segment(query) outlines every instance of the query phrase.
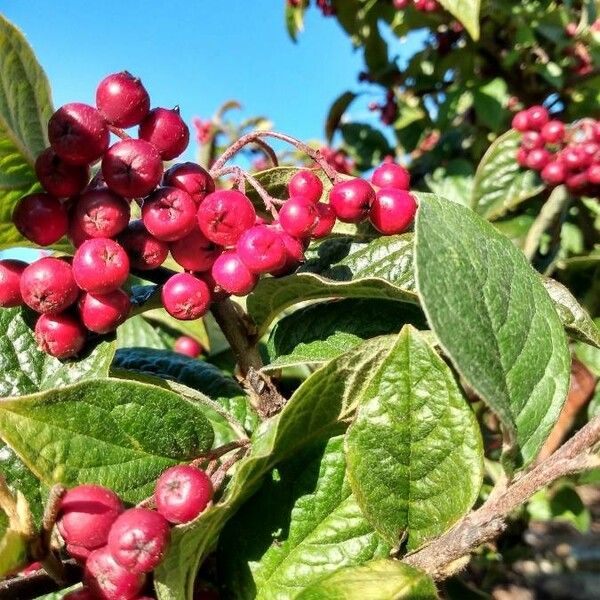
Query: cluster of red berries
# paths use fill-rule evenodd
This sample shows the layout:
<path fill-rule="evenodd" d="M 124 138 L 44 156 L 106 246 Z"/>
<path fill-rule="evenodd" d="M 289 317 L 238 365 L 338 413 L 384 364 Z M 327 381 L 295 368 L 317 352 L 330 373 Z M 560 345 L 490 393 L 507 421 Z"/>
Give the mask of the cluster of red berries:
<path fill-rule="evenodd" d="M 64 600 L 150 600 L 149 596 L 140 596 L 147 582 L 147 577 L 162 561 L 170 539 L 170 525 L 190 522 L 204 511 L 213 497 L 212 482 L 205 472 L 191 465 L 180 465 L 167 469 L 157 480 L 153 497 L 156 510 L 145 508 L 133 508 L 125 509 L 119 497 L 112 490 L 93 484 L 81 485 L 70 490 L 65 494 L 60 503 L 57 524 L 68 554 L 84 565 L 84 587 L 66 595 Z"/>
<path fill-rule="evenodd" d="M 513 117 L 512 127 L 523 134 L 517 154 L 517 162 L 523 167 L 538 171 L 543 181 L 551 187 L 564 184 L 572 194 L 600 197 L 600 122 L 592 119 L 587 119 L 568 125 L 557 119 L 552 119 L 544 106 L 533 106 L 528 109 L 519 112 Z"/>
<path fill-rule="evenodd" d="M 422 12 L 434 12 L 439 11 L 441 7 L 437 0 L 393 0 L 393 6 L 398 10 L 403 10 L 407 8 L 412 4 L 415 10 Z"/>

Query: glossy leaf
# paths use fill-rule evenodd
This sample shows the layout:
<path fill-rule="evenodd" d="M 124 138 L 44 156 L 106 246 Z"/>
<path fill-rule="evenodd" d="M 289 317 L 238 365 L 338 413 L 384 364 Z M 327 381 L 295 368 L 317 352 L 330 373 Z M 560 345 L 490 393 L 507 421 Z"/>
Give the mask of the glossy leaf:
<path fill-rule="evenodd" d="M 141 315 L 137 315 L 130 318 L 117 329 L 117 344 L 119 348 L 140 348 L 169 349 L 169 345 L 156 328 Z"/>
<path fill-rule="evenodd" d="M 340 95 L 333 103 L 330 108 L 326 119 L 325 128 L 325 133 L 329 144 L 331 144 L 334 135 L 338 127 L 345 112 L 356 98 L 358 96 L 353 92 L 347 91 Z"/>

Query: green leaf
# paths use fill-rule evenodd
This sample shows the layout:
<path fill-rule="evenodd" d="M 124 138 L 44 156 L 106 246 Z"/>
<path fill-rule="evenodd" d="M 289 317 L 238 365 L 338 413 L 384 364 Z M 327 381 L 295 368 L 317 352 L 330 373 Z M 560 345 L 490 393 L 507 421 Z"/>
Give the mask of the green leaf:
<path fill-rule="evenodd" d="M 240 599 L 296 598 L 307 587 L 320 578 L 342 567 L 359 564 L 378 556 L 386 556 L 390 548 L 383 543 L 362 515 L 346 479 L 342 436 L 331 439 L 325 446 L 321 443 L 280 466 L 228 525 L 221 538 L 218 562 L 222 571 L 221 578 L 231 596 Z"/>
<path fill-rule="evenodd" d="M 534 171 L 522 169 L 516 161 L 516 155 L 520 142 L 521 134 L 514 130 L 510 130 L 494 142 L 483 157 L 476 171 L 471 204 L 474 210 L 488 220 L 492 220 L 501 216 L 513 209 L 522 202 L 540 193 L 545 188 Z"/>
<path fill-rule="evenodd" d="M 498 77 L 474 89 L 473 94 L 474 107 L 478 120 L 493 131 L 499 131 L 508 113 L 505 107 L 508 96 L 507 85 L 504 79 Z"/>
<path fill-rule="evenodd" d="M 473 166 L 469 161 L 462 159 L 453 159 L 446 166 L 437 168 L 432 175 L 428 174 L 424 177 L 430 190 L 437 195 L 466 206 L 470 205 L 473 182 Z"/>
<path fill-rule="evenodd" d="M 286 1 L 285 14 L 285 20 L 288 33 L 293 41 L 296 42 L 297 40 L 298 33 L 302 32 L 304 28 L 304 13 L 306 6 L 304 0 L 303 0 L 297 5 L 293 5 Z"/>
<path fill-rule="evenodd" d="M 381 237 L 369 243 L 353 243 L 352 238 L 334 238 L 319 245 L 316 250 L 317 258 L 310 260 L 295 274 L 280 278 L 263 278 L 247 299 L 248 311 L 259 327 L 261 334 L 265 332 L 273 319 L 288 306 L 308 300 L 331 298 L 377 298 L 416 302 L 417 297 L 414 291 L 413 268 L 413 234 L 405 234 L 397 236 Z"/>
<path fill-rule="evenodd" d="M 367 124 L 353 123 L 342 124 L 340 128 L 344 141 L 344 148 L 357 163 L 357 167 L 360 171 L 367 170 L 380 164 L 387 155 L 393 156 L 394 152 L 384 134 Z"/>
<path fill-rule="evenodd" d="M 57 389 L 49 390 L 13 399 L 5 399 L 0 404 L 0 435 L 15 451 L 27 466 L 40 480 L 49 485 L 58 482 L 70 486 L 86 482 L 95 482 L 112 488 L 128 502 L 137 502 L 151 493 L 156 478 L 166 468 L 180 461 L 189 460 L 210 449 L 213 441 L 213 433 L 208 421 L 198 409 L 175 393 L 153 386 L 133 381 L 100 378 Z"/>
<path fill-rule="evenodd" d="M 531 519 L 543 521 L 555 520 L 562 521 L 572 524 L 576 529 L 583 533 L 589 531 L 591 520 L 590 512 L 585 505 L 576 490 L 570 484 L 565 484 L 554 490 L 543 489 L 532 496 L 527 503 L 526 509 Z"/>
<path fill-rule="evenodd" d="M 164 308 L 152 310 L 144 313 L 144 318 L 161 329 L 164 337 L 174 341 L 181 336 L 189 336 L 199 341 L 205 351 L 210 351 L 210 342 L 203 318 L 190 321 L 183 321 L 176 319 L 167 313 Z"/>
<path fill-rule="evenodd" d="M 156 328 L 141 315 L 137 315 L 130 318 L 117 329 L 117 344 L 119 348 L 145 348 L 168 349 L 169 345 L 165 339 L 161 337 Z"/>
<path fill-rule="evenodd" d="M 574 354 L 592 373 L 598 377 L 600 377 L 600 349 L 588 343 L 576 343 L 574 350 Z M 600 318 L 594 320 L 595 327 L 600 328 Z"/>
<path fill-rule="evenodd" d="M 536 456 L 557 419 L 566 397 L 570 374 L 570 357 L 563 328 L 553 304 L 537 274 L 527 262 L 521 251 L 491 225 L 466 208 L 430 195 L 419 195 L 420 201 L 416 227 L 416 277 L 422 303 L 429 323 L 445 352 L 468 383 L 499 416 L 516 462 L 520 466 L 529 464 Z"/>
<path fill-rule="evenodd" d="M 360 401 L 357 417 L 346 434 L 346 452 L 350 483 L 363 513 L 379 533 L 393 546 L 402 541 L 410 552 L 445 531 L 471 508 L 477 498 L 483 479 L 483 447 L 478 423 L 447 365 L 412 327 L 405 326 Z"/>
<path fill-rule="evenodd" d="M 325 129 L 326 138 L 329 144 L 331 144 L 334 135 L 345 112 L 356 98 L 358 94 L 348 91 L 339 96 L 330 107 L 326 120 Z"/>
<path fill-rule="evenodd" d="M 426 324 L 421 310 L 416 306 L 408 304 L 400 304 L 395 301 L 372 299 L 345 299 L 316 304 L 296 311 L 277 322 L 270 334 L 267 346 L 270 363 L 267 369 L 272 369 L 303 364 L 319 364 L 330 360 L 348 351 L 366 339 L 382 335 L 399 332 L 403 325 L 410 322 L 418 328 L 425 328 Z"/>
<path fill-rule="evenodd" d="M 0 578 L 13 573 L 27 564 L 27 560 L 28 540 L 23 533 L 12 529 L 8 529 L 0 536 Z"/>
<path fill-rule="evenodd" d="M 439 0 L 440 4 L 458 20 L 463 24 L 475 42 L 479 39 L 480 31 L 479 21 L 480 7 L 480 0 Z"/>
<path fill-rule="evenodd" d="M 307 588 L 298 598 L 298 600 L 434 600 L 438 598 L 437 592 L 433 581 L 425 574 L 415 568 L 397 561 L 389 560 L 374 560 L 362 565 L 343 568 Z"/>

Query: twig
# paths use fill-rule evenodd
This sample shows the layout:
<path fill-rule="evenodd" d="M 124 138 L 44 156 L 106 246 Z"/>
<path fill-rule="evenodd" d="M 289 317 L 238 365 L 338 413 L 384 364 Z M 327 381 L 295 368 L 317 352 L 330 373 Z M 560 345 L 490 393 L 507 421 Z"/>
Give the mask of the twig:
<path fill-rule="evenodd" d="M 111 132 L 122 140 L 131 139 L 131 136 L 124 131 L 123 129 L 116 127 L 112 125 L 107 126 Z"/>
<path fill-rule="evenodd" d="M 193 460 L 191 464 L 196 466 L 218 459 L 234 450 L 248 447 L 250 443 L 250 439 L 243 439 L 231 442 L 215 449 L 205 453 Z"/>
<path fill-rule="evenodd" d="M 214 472 L 211 476 L 213 487 L 215 491 L 219 490 L 224 481 L 228 471 L 230 470 L 232 466 L 244 457 L 248 451 L 247 447 L 239 449 L 231 458 L 221 464 Z"/>
<path fill-rule="evenodd" d="M 70 586 L 80 582 L 82 578 L 82 568 L 73 560 L 61 562 L 65 577 L 65 584 L 59 584 L 46 573 L 41 570 L 24 576 L 11 578 L 0 582 L 0 600 L 29 600 L 37 598 L 42 595 L 52 593 L 60 590 L 66 586 Z"/>

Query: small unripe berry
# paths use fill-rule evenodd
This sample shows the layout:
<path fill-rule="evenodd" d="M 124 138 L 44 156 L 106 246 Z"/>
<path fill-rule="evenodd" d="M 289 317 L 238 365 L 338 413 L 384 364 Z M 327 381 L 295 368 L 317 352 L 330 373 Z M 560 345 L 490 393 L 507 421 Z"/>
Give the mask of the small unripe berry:
<path fill-rule="evenodd" d="M 180 320 L 194 320 L 199 318 L 205 314 L 210 306 L 211 298 L 210 290 L 204 281 L 186 273 L 179 273 L 169 278 L 162 288 L 161 296 L 164 307 L 170 315 Z"/>
<path fill-rule="evenodd" d="M 317 224 L 312 232 L 311 237 L 315 239 L 320 239 L 330 234 L 334 227 L 337 219 L 335 212 L 329 204 L 321 203 L 316 204 L 317 214 Z"/>
<path fill-rule="evenodd" d="M 368 182 L 359 178 L 355 178 L 350 180 L 335 184 L 329 194 L 329 203 L 335 212 L 338 219 L 344 222 L 357 223 L 364 221 L 368 216 L 371 205 L 375 198 L 375 192 Z"/>
<path fill-rule="evenodd" d="M 222 247 L 218 246 L 211 241 L 200 231 L 196 226 L 194 230 L 185 237 L 177 241 L 171 243 L 170 248 L 173 259 L 181 266 L 188 271 L 200 272 L 209 270 L 222 251 Z"/>
<path fill-rule="evenodd" d="M 106 122 L 94 107 L 81 103 L 69 103 L 58 109 L 51 117 L 48 124 L 48 132 L 49 140 L 53 150 L 65 161 L 77 165 L 88 165 L 99 159 L 108 147 L 110 134 Z"/>
<path fill-rule="evenodd" d="M 551 144 L 559 143 L 563 141 L 565 133 L 565 126 L 561 121 L 557 120 L 551 120 L 542 127 L 541 131 L 541 135 L 545 142 Z"/>
<path fill-rule="evenodd" d="M 413 221 L 417 208 L 417 204 L 415 199 L 411 194 L 404 190 L 392 189 L 380 189 L 371 207 L 370 216 L 371 222 L 377 230 L 385 235 L 399 234 L 405 231 Z"/>
<path fill-rule="evenodd" d="M 530 151 L 528 154 L 526 163 L 528 168 L 533 170 L 540 171 L 550 162 L 551 156 L 549 152 L 543 148 L 538 148 Z"/>
<path fill-rule="evenodd" d="M 549 114 L 546 108 L 540 105 L 536 105 L 531 107 L 527 110 L 527 114 L 528 118 L 529 128 L 535 130 L 540 131 L 544 125 L 548 124 L 549 118 Z"/>
<path fill-rule="evenodd" d="M 61 359 L 69 358 L 77 355 L 84 348 L 86 337 L 86 332 L 82 324 L 74 317 L 66 313 L 54 315 L 46 314 L 42 314 L 36 322 L 35 331 L 35 337 L 38 345 L 42 351 L 56 358 Z"/>
<path fill-rule="evenodd" d="M 209 239 L 217 244 L 224 246 L 233 246 L 245 231 L 253 225 L 256 217 L 256 212 L 250 200 L 243 194 L 236 190 L 219 190 L 208 195 L 200 205 L 197 212 L 198 224 L 203 234 Z"/>
<path fill-rule="evenodd" d="M 85 241 L 77 250 L 73 258 L 73 274 L 78 286 L 83 290 L 95 294 L 104 294 L 115 290 L 124 284 L 129 274 L 129 259 L 123 248 L 115 241 L 105 238 L 96 238 Z"/>
<path fill-rule="evenodd" d="M 236 246 L 237 253 L 247 267 L 255 273 L 267 273 L 280 268 L 286 263 L 286 252 L 284 244 L 280 236 L 271 228 L 265 225 L 260 225 L 249 228 L 240 238 Z"/>
<path fill-rule="evenodd" d="M 162 241 L 173 241 L 182 239 L 190 233 L 196 225 L 196 205 L 189 194 L 175 187 L 161 187 L 154 191 L 144 202 L 142 210 L 142 219 L 146 228 L 153 236 Z"/>
<path fill-rule="evenodd" d="M 127 293 L 120 289 L 104 294 L 94 294 L 86 293 L 79 299 L 79 308 L 81 319 L 85 327 L 89 330 L 99 334 L 105 334 L 115 330 L 121 324 L 126 320 L 131 308 L 131 302 Z"/>
<path fill-rule="evenodd" d="M 10 259 L 0 260 L 0 307 L 6 308 L 10 308 L 22 305 L 23 301 L 20 289 L 20 285 L 21 275 L 28 265 L 22 261 Z"/>
<path fill-rule="evenodd" d="M 399 165 L 392 162 L 386 162 L 376 169 L 373 173 L 371 180 L 372 184 L 381 188 L 391 188 L 403 190 L 408 190 L 410 187 L 410 174 L 406 169 Z"/>
<path fill-rule="evenodd" d="M 110 530 L 108 541 L 108 547 L 112 555 L 118 563 L 133 573 L 146 573 L 151 571 L 161 562 L 170 538 L 170 530 L 168 522 L 160 513 L 144 508 L 134 508 L 126 511 L 117 518 Z"/>
<path fill-rule="evenodd" d="M 60 158 L 52 148 L 48 148 L 37 157 L 35 164 L 35 169 L 36 175 L 40 183 L 49 194 L 58 198 L 66 198 L 80 193 L 88 183 L 90 174 L 89 169 L 87 165 L 75 165 L 67 163 Z"/>
<path fill-rule="evenodd" d="M 187 356 L 191 358 L 197 358 L 201 355 L 203 351 L 203 347 L 198 341 L 191 337 L 187 336 L 180 336 L 175 342 L 174 347 L 174 351 L 180 354 Z"/>
<path fill-rule="evenodd" d="M 160 267 L 168 256 L 169 247 L 167 243 L 158 240 L 147 231 L 141 220 L 137 220 L 130 223 L 128 227 L 119 237 L 119 242 L 129 256 L 131 268 L 141 270 L 151 270 Z"/>
<path fill-rule="evenodd" d="M 23 271 L 20 281 L 20 291 L 24 302 L 31 308 L 39 313 L 54 314 L 60 313 L 76 301 L 79 293 L 71 267 L 66 261 L 51 257 L 44 257 L 31 264 Z"/>
<path fill-rule="evenodd" d="M 142 573 L 136 574 L 122 566 L 116 561 L 107 546 L 93 551 L 85 564 L 84 582 L 90 589 L 98 600 L 134 600 L 144 585 L 145 577 Z"/>
<path fill-rule="evenodd" d="M 248 294 L 255 286 L 258 281 L 258 276 L 249 269 L 235 251 L 230 250 L 222 253 L 217 259 L 213 265 L 211 272 L 216 284 L 228 293 L 240 296 Z"/>
<path fill-rule="evenodd" d="M 567 171 L 565 167 L 560 162 L 556 161 L 551 161 L 543 168 L 541 172 L 541 176 L 542 180 L 549 184 L 556 185 L 563 183 L 567 175 Z"/>
<path fill-rule="evenodd" d="M 47 246 L 56 242 L 66 234 L 68 229 L 68 217 L 67 212 L 59 200 L 47 194 L 37 193 L 24 196 L 15 207 L 13 214 L 13 221 L 18 231 L 29 240 L 40 246 Z"/>
<path fill-rule="evenodd" d="M 518 131 L 523 133 L 527 131 L 531 128 L 528 111 L 526 109 L 515 114 L 512 120 L 512 128 Z"/>
<path fill-rule="evenodd" d="M 139 137 L 151 143 L 159 152 L 163 160 L 172 160 L 181 154 L 186 148 L 189 142 L 189 130 L 187 126 L 180 116 L 178 108 L 171 110 L 163 108 L 155 108 L 149 112 L 140 125 L 139 130 Z"/>
<path fill-rule="evenodd" d="M 304 169 L 296 173 L 289 181 L 288 186 L 289 197 L 301 197 L 310 202 L 315 203 L 319 202 L 320 199 L 323 192 L 323 184 L 317 175 L 312 171 Z"/>
<path fill-rule="evenodd" d="M 161 475 L 157 481 L 154 495 L 157 511 L 163 515 L 169 522 L 176 524 L 186 523 L 194 519 L 205 510 L 208 504 L 212 499 L 214 491 L 211 480 L 204 471 L 191 465 L 178 465 L 168 469 Z"/>
<path fill-rule="evenodd" d="M 139 79 L 124 71 L 109 75 L 103 79 L 97 87 L 96 96 L 96 104 L 99 111 L 106 120 L 117 127 L 126 128 L 139 124 L 149 112 L 150 104 L 149 94 Z"/>
<path fill-rule="evenodd" d="M 166 171 L 163 180 L 163 185 L 175 187 L 187 192 L 198 206 L 207 195 L 215 191 L 215 182 L 208 172 L 203 168 L 195 163 L 187 162 L 186 163 L 176 164 Z"/>
<path fill-rule="evenodd" d="M 78 589 L 70 592 L 63 596 L 63 600 L 97 600 L 97 598 L 92 592 L 89 588 L 85 588 Z"/>
<path fill-rule="evenodd" d="M 88 190 L 78 198 L 71 218 L 78 222 L 78 230 L 88 237 L 93 238 L 103 237 L 108 238 L 115 237 L 127 227 L 130 217 L 130 206 L 128 202 L 107 188 Z"/>
<path fill-rule="evenodd" d="M 301 197 L 293 197 L 286 201 L 281 208 L 279 212 L 279 222 L 282 228 L 289 234 L 295 237 L 303 238 L 310 236 L 317 223 L 318 216 L 315 204 Z"/>
<path fill-rule="evenodd" d="M 139 198 L 147 195 L 159 184 L 163 174 L 163 167 L 160 155 L 154 146 L 144 140 L 132 139 L 125 139 L 114 144 L 106 151 L 102 160 L 102 175 L 107 185 L 116 193 L 126 198 Z"/>

